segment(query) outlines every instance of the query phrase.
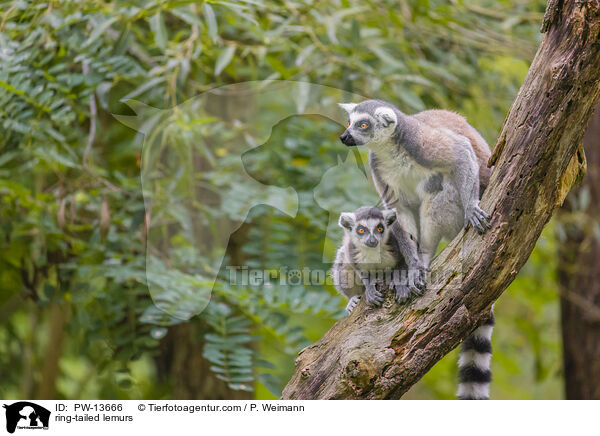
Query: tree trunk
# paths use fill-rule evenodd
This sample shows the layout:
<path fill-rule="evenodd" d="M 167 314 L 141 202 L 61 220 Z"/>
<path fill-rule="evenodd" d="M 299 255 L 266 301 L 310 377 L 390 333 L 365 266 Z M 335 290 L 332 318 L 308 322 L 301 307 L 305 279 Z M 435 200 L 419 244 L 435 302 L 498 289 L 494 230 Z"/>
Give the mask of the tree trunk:
<path fill-rule="evenodd" d="M 399 398 L 439 360 L 456 346 L 485 319 L 492 304 L 513 280 L 529 256 L 544 226 L 583 172 L 584 158 L 580 145 L 584 130 L 600 91 L 600 4 L 597 0 L 589 2 L 550 0 L 541 29 L 545 35 L 522 87 L 506 119 L 490 163 L 496 165 L 481 204 L 483 209 L 492 213 L 492 229 L 482 236 L 471 229 L 461 232 L 433 262 L 431 283 L 424 295 L 405 305 L 396 305 L 389 294 L 381 309 L 370 309 L 361 301 L 348 318 L 340 320 L 316 343 L 302 350 L 297 360 L 295 373 L 283 392 L 282 399 L 370 399 Z"/>
<path fill-rule="evenodd" d="M 600 242 L 596 233 L 600 215 L 600 107 L 597 108 L 584 138 L 584 148 L 587 155 L 588 171 L 581 188 L 570 194 L 560 215 L 566 241 L 562 242 L 559 254 L 559 278 L 561 290 L 561 309 L 565 387 L 567 399 L 600 399 L 600 272 L 598 266 L 600 259 Z"/>

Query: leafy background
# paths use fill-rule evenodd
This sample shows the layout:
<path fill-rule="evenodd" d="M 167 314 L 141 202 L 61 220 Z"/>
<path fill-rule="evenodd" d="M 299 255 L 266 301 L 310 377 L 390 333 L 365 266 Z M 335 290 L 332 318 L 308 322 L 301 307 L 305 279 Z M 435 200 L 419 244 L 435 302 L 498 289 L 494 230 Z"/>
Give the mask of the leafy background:
<path fill-rule="evenodd" d="M 261 153 L 249 153 L 243 158 L 247 172 L 268 185 L 293 186 L 299 195 L 300 213 L 294 219 L 269 206 L 256 207 L 230 241 L 226 253 L 200 253 L 184 231 L 192 232 L 198 224 L 182 205 L 191 189 L 201 189 L 207 202 L 203 217 L 219 229 L 237 218 L 235 204 L 222 200 L 243 196 L 246 188 L 237 168 L 228 165 L 231 153 L 210 149 L 201 139 L 211 131 L 211 121 L 185 111 L 167 111 L 167 118 L 153 120 L 154 143 L 178 150 L 192 149 L 195 157 L 164 190 L 141 191 L 142 136 L 112 115 L 134 116 L 131 100 L 160 109 L 170 109 L 217 86 L 252 80 L 279 79 L 315 83 L 392 101 L 408 114 L 436 106 L 463 113 L 492 146 L 536 50 L 544 2 L 512 0 L 298 1 L 248 0 L 236 1 L 21 1 L 0 4 L 0 351 L 1 398 L 276 398 L 292 373 L 297 352 L 320 337 L 342 314 L 344 303 L 330 286 L 230 286 L 223 266 L 209 303 L 206 298 L 207 280 L 199 267 L 224 254 L 227 263 L 269 269 L 275 266 L 322 268 L 322 252 L 329 213 L 316 202 L 315 188 L 325 172 L 347 158 L 347 150 L 338 143 L 339 125 L 317 117 L 290 117 L 277 125 Z M 496 304 L 492 397 L 500 399 L 563 398 L 555 230 L 551 222 L 521 274 Z M 457 351 L 444 358 L 404 397 L 414 399 L 452 398 L 455 390 Z M 153 305 L 148 286 L 162 303 L 192 313 L 195 307 L 209 304 L 197 317 L 170 317 Z M 340 186 L 339 197 L 354 200 L 362 194 L 349 176 Z M 151 252 L 145 243 L 160 231 L 167 244 L 162 252 Z M 231 138 L 252 142 L 243 135 L 254 127 L 238 120 Z M 162 198 L 161 207 L 151 211 L 145 207 L 144 198 Z M 236 108 L 218 108 L 220 115 L 234 119 Z M 146 253 L 156 264 L 146 275 Z"/>

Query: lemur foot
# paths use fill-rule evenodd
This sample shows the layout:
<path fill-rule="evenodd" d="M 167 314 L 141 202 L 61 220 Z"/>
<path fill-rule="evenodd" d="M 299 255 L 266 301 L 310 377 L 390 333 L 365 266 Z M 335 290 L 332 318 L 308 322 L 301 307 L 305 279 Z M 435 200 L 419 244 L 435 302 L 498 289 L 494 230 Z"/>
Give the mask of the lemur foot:
<path fill-rule="evenodd" d="M 476 203 L 468 209 L 465 214 L 465 228 L 470 224 L 475 228 L 478 233 L 482 234 L 491 227 L 489 221 L 491 216 L 483 210 Z"/>
<path fill-rule="evenodd" d="M 427 284 L 427 269 L 422 265 L 418 265 L 413 268 L 409 268 L 407 274 L 407 286 L 410 292 L 412 292 L 420 296 L 425 289 Z"/>
<path fill-rule="evenodd" d="M 352 297 L 349 300 L 345 309 L 348 314 L 350 314 L 354 308 L 355 308 L 359 301 L 360 301 L 361 297 L 360 295 L 356 295 Z"/>
<path fill-rule="evenodd" d="M 395 291 L 395 297 L 397 302 L 403 302 L 409 298 L 413 294 L 419 296 L 423 293 L 422 289 L 414 285 L 415 284 L 411 285 L 410 277 L 411 271 L 408 272 L 408 277 L 402 279 L 396 278 L 390 282 L 389 287 L 391 290 Z M 420 273 L 418 269 L 412 273 L 415 277 Z"/>
<path fill-rule="evenodd" d="M 383 293 L 379 290 L 377 288 L 376 282 L 372 282 L 374 283 L 369 283 L 366 287 L 365 294 L 367 303 L 376 307 L 381 306 L 384 300 Z"/>
<path fill-rule="evenodd" d="M 395 297 L 396 301 L 400 303 L 405 301 L 406 300 L 407 300 L 411 293 L 411 291 L 409 287 L 401 283 L 394 281 L 390 284 L 390 289 L 394 291 L 395 291 Z"/>

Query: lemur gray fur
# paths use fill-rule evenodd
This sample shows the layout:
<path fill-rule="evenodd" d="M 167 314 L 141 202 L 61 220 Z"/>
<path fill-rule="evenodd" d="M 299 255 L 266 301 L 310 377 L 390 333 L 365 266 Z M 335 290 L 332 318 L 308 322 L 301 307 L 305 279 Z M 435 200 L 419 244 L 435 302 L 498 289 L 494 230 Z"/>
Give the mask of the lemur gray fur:
<path fill-rule="evenodd" d="M 349 300 L 345 310 L 350 314 L 364 293 L 367 303 L 374 306 L 381 306 L 384 298 L 382 291 L 378 287 L 384 286 L 396 291 L 396 298 L 400 300 L 408 297 L 410 290 L 408 286 L 406 277 L 401 274 L 406 271 L 407 267 L 395 237 L 390 228 L 396 220 L 396 210 L 380 210 L 375 207 L 363 206 L 352 212 L 345 212 L 340 215 L 339 224 L 344 230 L 344 236 L 342 244 L 338 250 L 332 269 L 333 282 L 337 290 Z"/>
<path fill-rule="evenodd" d="M 374 181 L 385 207 L 396 208 L 399 222 L 418 242 L 419 258 L 427 268 L 442 238 L 452 239 L 464 225 L 472 224 L 482 234 L 489 226 L 489 215 L 479 208 L 480 191 L 488 184 L 490 170 L 486 164 L 491 153 L 489 147 L 481 135 L 460 115 L 445 110 L 429 110 L 410 116 L 405 114 L 389 103 L 378 100 L 367 100 L 358 104 L 340 104 L 349 113 L 349 126 L 339 139 L 347 146 L 365 145 L 370 149 L 369 156 Z M 412 250 L 416 248 L 416 243 L 411 245 Z"/>
<path fill-rule="evenodd" d="M 480 196 L 488 183 L 491 171 L 486 165 L 491 154 L 489 146 L 480 134 L 460 115 L 446 110 L 429 110 L 407 116 L 390 103 L 379 100 L 367 100 L 360 103 L 339 104 L 349 115 L 348 127 L 339 139 L 347 146 L 366 145 L 369 149 L 369 159 L 375 186 L 386 208 L 396 208 L 398 218 L 393 228 L 394 234 L 402 239 L 403 227 L 412 237 L 399 246 L 405 259 L 419 258 L 419 271 L 426 270 L 442 238 L 453 239 L 464 226 L 472 225 L 480 234 L 490 228 L 489 215 L 479 207 Z M 491 312 L 489 321 L 477 329 L 463 343 L 459 364 L 460 370 L 459 399 L 489 399 L 491 340 L 493 317 Z"/>

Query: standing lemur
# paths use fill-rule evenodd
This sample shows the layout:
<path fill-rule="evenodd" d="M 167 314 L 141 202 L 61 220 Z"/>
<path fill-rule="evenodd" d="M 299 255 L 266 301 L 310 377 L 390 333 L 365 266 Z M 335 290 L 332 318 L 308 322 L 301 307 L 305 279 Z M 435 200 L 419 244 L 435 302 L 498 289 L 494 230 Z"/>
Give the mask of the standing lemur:
<path fill-rule="evenodd" d="M 399 248 L 411 269 L 418 268 L 418 286 L 442 238 L 452 240 L 464 226 L 472 225 L 480 234 L 490 227 L 488 214 L 479 207 L 480 195 L 488 184 L 491 170 L 486 166 L 491 152 L 483 137 L 459 114 L 443 110 L 430 110 L 407 116 L 390 103 L 379 100 L 367 100 L 357 104 L 339 104 L 349 114 L 348 127 L 339 139 L 347 146 L 367 145 L 374 183 L 384 205 L 397 210 L 397 219 L 392 228 L 393 235 L 400 241 Z M 490 314 L 489 322 L 477 329 L 463 342 L 459 364 L 460 372 L 459 399 L 489 399 L 491 343 L 493 314 Z"/>

